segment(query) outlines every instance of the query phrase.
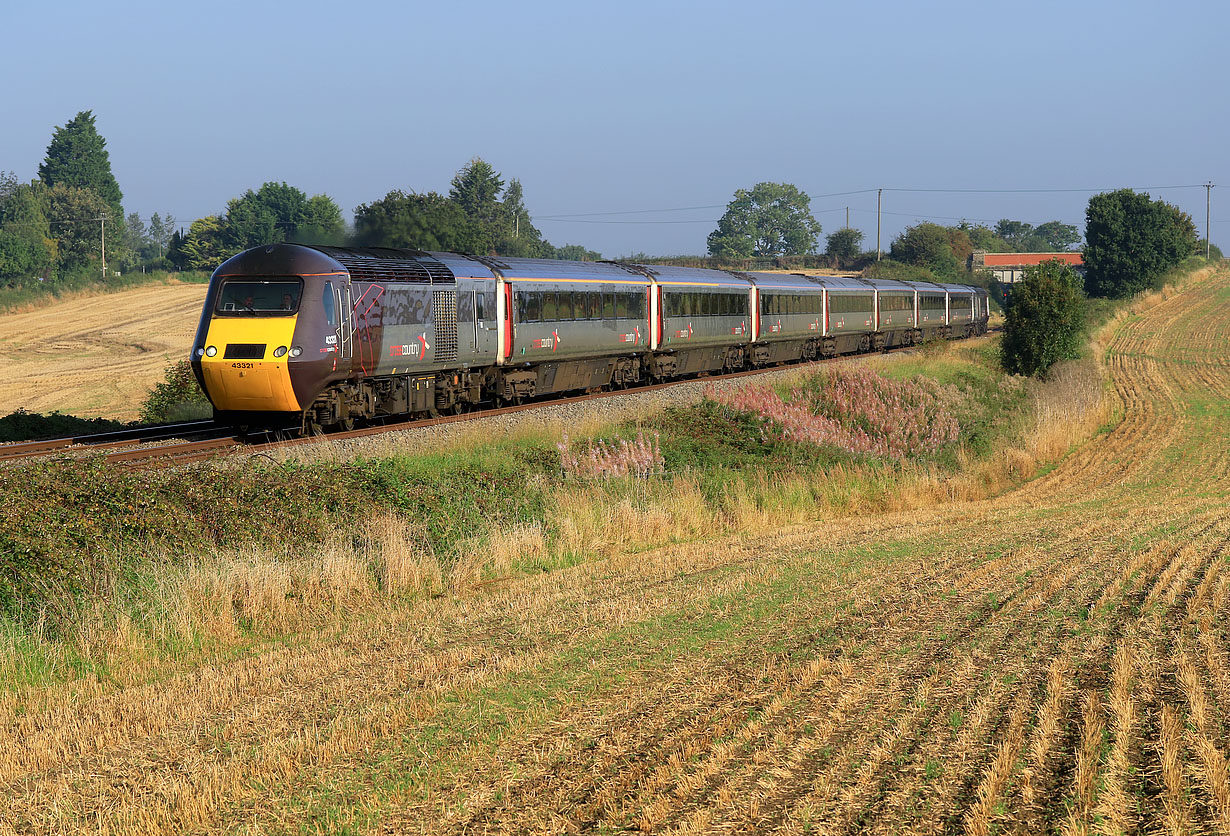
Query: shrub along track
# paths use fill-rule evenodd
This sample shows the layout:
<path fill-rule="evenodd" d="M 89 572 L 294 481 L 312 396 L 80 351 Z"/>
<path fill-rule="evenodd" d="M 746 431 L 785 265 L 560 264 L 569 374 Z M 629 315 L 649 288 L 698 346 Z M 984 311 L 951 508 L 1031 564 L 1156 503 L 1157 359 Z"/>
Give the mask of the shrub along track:
<path fill-rule="evenodd" d="M 639 831 L 668 832 L 1224 832 L 1230 828 L 1230 658 L 1224 637 L 1230 592 L 1226 419 L 1230 417 L 1230 277 L 1220 272 L 1122 325 L 1108 349 L 1107 367 L 1125 414 L 1120 425 L 1027 486 L 995 500 L 816 523 L 772 535 L 677 545 L 505 583 L 466 598 L 443 598 L 367 616 L 341 634 L 319 633 L 139 687 L 79 682 L 22 704 L 0 703 L 0 829 L 253 832 L 350 828 L 369 832 Z"/>

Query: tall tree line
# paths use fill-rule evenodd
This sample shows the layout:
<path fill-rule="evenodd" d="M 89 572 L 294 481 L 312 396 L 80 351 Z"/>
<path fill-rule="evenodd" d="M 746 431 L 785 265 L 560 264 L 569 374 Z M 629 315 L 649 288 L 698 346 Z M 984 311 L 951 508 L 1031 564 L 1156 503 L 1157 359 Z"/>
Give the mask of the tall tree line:
<path fill-rule="evenodd" d="M 136 212 L 125 217 L 122 203 L 123 195 L 111 167 L 105 141 L 98 131 L 92 111 L 82 111 L 66 124 L 55 129 L 35 180 L 23 183 L 13 172 L 0 172 L 0 284 L 16 286 L 32 282 L 57 282 L 85 275 L 100 275 L 105 236 L 108 269 L 128 270 L 142 265 L 170 266 L 165 259 L 175 222 L 172 216 L 151 215 L 148 225 Z"/>

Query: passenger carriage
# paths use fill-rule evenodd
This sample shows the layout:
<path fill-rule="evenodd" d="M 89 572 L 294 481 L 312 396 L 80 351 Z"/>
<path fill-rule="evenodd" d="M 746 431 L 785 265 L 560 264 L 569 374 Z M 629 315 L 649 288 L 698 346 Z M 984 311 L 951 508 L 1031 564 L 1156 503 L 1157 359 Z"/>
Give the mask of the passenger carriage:
<path fill-rule="evenodd" d="M 799 359 L 815 359 L 823 354 L 824 334 L 824 286 L 818 278 L 800 274 L 750 273 L 746 276 L 752 284 L 753 305 L 757 313 L 754 321 L 753 344 L 751 348 L 751 362 L 756 365 L 765 365 Z"/>

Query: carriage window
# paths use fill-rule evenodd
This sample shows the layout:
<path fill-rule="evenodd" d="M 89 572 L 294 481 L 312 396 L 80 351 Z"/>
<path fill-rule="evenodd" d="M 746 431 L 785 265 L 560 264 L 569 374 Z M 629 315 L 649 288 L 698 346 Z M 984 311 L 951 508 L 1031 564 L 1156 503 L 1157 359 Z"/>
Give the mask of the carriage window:
<path fill-rule="evenodd" d="M 560 291 L 558 295 L 559 303 L 559 314 L 558 318 L 561 320 L 570 320 L 574 319 L 574 305 L 571 291 Z"/>
<path fill-rule="evenodd" d="M 647 315 L 647 303 L 644 291 L 639 289 L 631 293 L 630 300 L 630 316 L 639 319 L 644 319 Z"/>
<path fill-rule="evenodd" d="M 559 308 L 556 290 L 542 291 L 542 307 L 541 320 L 547 322 L 557 320 Z"/>
<path fill-rule="evenodd" d="M 526 304 L 526 312 L 525 321 L 530 322 L 536 322 L 541 320 L 541 312 L 542 308 L 541 293 L 537 291 L 525 292 Z"/>
<path fill-rule="evenodd" d="M 615 294 L 616 306 L 616 318 L 621 319 L 626 319 L 629 315 L 628 305 L 629 305 L 628 294 L 622 291 Z"/>

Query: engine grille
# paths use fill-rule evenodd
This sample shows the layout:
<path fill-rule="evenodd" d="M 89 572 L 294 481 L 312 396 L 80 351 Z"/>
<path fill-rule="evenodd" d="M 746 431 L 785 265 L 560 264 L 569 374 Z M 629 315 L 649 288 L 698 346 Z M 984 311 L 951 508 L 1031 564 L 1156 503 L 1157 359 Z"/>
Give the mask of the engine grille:
<path fill-rule="evenodd" d="M 266 344 L 228 344 L 225 349 L 224 354 L 224 359 L 257 360 L 264 358 L 266 348 Z"/>
<path fill-rule="evenodd" d="M 433 307 L 436 343 L 435 348 L 435 360 L 440 361 L 455 361 L 458 356 L 457 309 L 457 292 L 449 291 L 433 291 Z"/>
<path fill-rule="evenodd" d="M 312 247 L 326 254 L 345 267 L 353 280 L 378 282 L 455 283 L 455 276 L 447 266 L 429 254 L 419 251 L 376 247 L 356 248 L 346 248 L 323 246 Z"/>

